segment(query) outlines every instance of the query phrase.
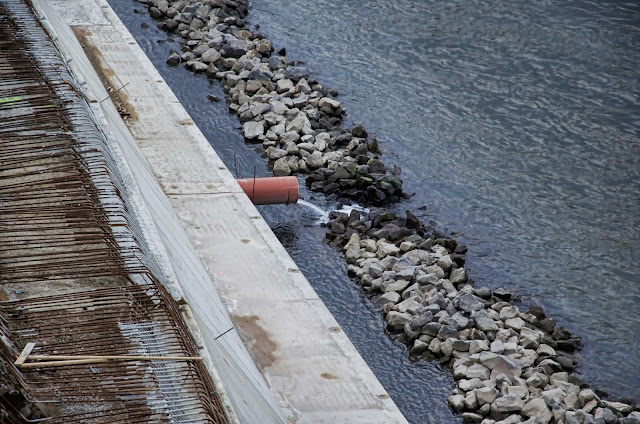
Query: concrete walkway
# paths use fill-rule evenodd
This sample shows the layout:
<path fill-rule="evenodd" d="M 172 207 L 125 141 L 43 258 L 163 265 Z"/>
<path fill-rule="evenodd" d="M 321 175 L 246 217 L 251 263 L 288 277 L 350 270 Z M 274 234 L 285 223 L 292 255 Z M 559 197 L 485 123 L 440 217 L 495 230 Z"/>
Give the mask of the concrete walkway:
<path fill-rule="evenodd" d="M 205 343 L 240 421 L 248 423 L 282 422 L 281 410 L 287 422 L 314 423 L 400 423 L 407 422 L 312 288 L 169 88 L 105 0 L 56 0 L 49 3 L 75 32 L 81 34 L 85 50 L 99 62 L 100 71 L 116 89 L 128 83 L 122 93 L 133 113 L 127 124 L 129 135 L 121 127 L 114 130 L 122 137 L 135 140 L 131 145 L 124 143 L 121 148 L 169 258 L 171 271 L 179 283 L 201 329 Z M 235 328 L 217 338 L 231 327 L 216 290 L 226 304 Z M 247 364 L 241 338 L 257 365 Z M 95 75 L 84 76 L 95 85 Z M 43 7 L 45 11 L 48 3 L 39 0 Z M 270 390 L 271 399 L 263 394 Z"/>

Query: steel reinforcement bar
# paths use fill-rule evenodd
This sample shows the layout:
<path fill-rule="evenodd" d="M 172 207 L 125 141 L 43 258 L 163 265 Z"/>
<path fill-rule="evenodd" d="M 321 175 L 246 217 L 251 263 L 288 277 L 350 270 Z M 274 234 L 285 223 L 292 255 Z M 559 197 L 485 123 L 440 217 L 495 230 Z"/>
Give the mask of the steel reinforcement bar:
<path fill-rule="evenodd" d="M 19 368 L 13 363 L 28 342 L 35 342 L 34 355 L 97 355 L 198 356 L 198 347 L 183 321 L 179 306 L 166 291 L 128 203 L 124 184 L 90 109 L 55 46 L 32 13 L 31 5 L 19 0 L 0 0 L 0 290 L 7 299 L 0 302 L 0 357 L 3 383 L 10 383 L 44 411 L 46 423 L 228 423 L 227 418 L 212 381 L 201 361 L 142 361 L 133 359 L 86 364 Z M 6 422 L 23 422 L 8 395 L 0 395 L 0 414 Z"/>

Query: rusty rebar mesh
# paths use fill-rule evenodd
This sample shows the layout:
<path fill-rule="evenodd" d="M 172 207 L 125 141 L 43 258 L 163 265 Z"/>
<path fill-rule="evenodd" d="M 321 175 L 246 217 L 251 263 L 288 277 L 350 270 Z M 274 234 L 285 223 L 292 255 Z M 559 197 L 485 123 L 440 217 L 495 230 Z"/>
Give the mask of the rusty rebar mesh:
<path fill-rule="evenodd" d="M 118 176 L 101 140 L 101 135 L 89 118 L 88 107 L 64 72 L 64 64 L 47 41 L 42 30 L 26 34 L 20 23 L 29 17 L 2 15 L 0 29 L 0 145 L 0 217 L 0 269 L 2 276 L 0 283 L 5 284 L 47 279 L 84 278 L 146 272 L 148 264 L 141 248 L 141 239 L 135 235 L 117 184 Z M 40 54 L 38 62 L 30 53 L 30 38 L 38 38 L 38 53 L 44 49 L 45 65 Z"/>
<path fill-rule="evenodd" d="M 40 341 L 32 353 L 42 355 L 95 355 L 107 353 L 115 355 L 198 356 L 197 348 L 188 339 L 185 329 L 177 324 L 172 312 L 177 309 L 172 298 L 151 280 L 147 285 L 132 284 L 128 286 L 101 289 L 70 294 L 4 302 L 0 302 L 0 330 L 15 343 L 21 345 L 33 340 Z M 54 368 L 36 368 L 21 372 L 22 376 L 32 396 L 41 401 L 63 401 L 57 408 L 62 414 L 75 421 L 59 420 L 55 422 L 75 422 L 90 413 L 124 410 L 147 414 L 142 422 L 191 422 L 196 423 L 215 422 L 211 417 L 217 410 L 210 397 L 213 387 L 195 376 L 204 371 L 198 361 L 142 361 L 128 360 Z"/>
<path fill-rule="evenodd" d="M 0 292 L 12 299 L 0 302 L 0 357 L 6 380 L 21 388 L 28 400 L 40 404 L 50 418 L 46 422 L 67 423 L 228 423 L 227 418 L 212 381 L 201 361 L 119 361 L 58 367 L 16 368 L 12 362 L 28 342 L 37 342 L 33 354 L 198 356 L 198 349 L 183 320 L 178 306 L 156 278 L 161 275 L 151 257 L 127 200 L 125 187 L 102 134 L 93 120 L 89 105 L 79 91 L 64 62 L 27 4 L 20 0 L 0 0 Z M 11 401 L 4 394 L 0 396 L 0 415 L 8 415 L 3 422 L 21 422 L 22 418 L 11 407 Z M 29 298 L 17 299 L 23 291 Z"/>

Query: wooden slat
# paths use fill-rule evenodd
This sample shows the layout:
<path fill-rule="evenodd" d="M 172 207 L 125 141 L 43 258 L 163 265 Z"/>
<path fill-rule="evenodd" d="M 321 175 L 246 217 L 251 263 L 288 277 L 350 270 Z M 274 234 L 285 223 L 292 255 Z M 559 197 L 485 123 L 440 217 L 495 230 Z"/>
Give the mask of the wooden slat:
<path fill-rule="evenodd" d="M 14 363 L 15 365 L 19 366 L 23 364 L 34 348 L 36 344 L 35 342 L 28 342 L 21 353 Z"/>
<path fill-rule="evenodd" d="M 185 361 L 195 361 L 202 360 L 202 357 L 174 356 L 155 356 L 133 355 L 56 355 L 33 355 L 29 356 L 29 360 L 66 360 L 89 359 L 121 360 L 162 360 Z"/>

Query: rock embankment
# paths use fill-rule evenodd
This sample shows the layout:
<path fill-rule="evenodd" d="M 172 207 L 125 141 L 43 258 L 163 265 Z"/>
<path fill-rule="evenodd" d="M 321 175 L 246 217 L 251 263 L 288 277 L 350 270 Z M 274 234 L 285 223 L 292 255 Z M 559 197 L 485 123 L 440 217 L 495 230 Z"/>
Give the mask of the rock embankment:
<path fill-rule="evenodd" d="M 576 359 L 573 354 L 581 342 L 536 306 L 522 312 L 507 291 L 473 286 L 464 267 L 466 247 L 430 228 L 425 228 L 412 213 L 400 218 L 388 211 L 375 210 L 363 217 L 355 210 L 350 215 L 332 213 L 327 236 L 331 245 L 343 250 L 350 274 L 371 294 L 384 313 L 388 330 L 409 346 L 412 355 L 430 360 L 435 358 L 451 368 L 456 382 L 449 404 L 466 422 L 497 423 L 544 423 L 583 424 L 640 423 L 640 413 L 625 403 L 605 401 L 589 388 L 575 371 Z M 248 0 L 137 0 L 147 5 L 161 28 L 178 35 L 183 50 L 171 53 L 166 62 L 172 66 L 183 65 L 190 70 L 220 81 L 226 94 L 229 110 L 239 118 L 246 142 L 261 144 L 275 175 L 307 174 L 306 181 L 311 190 L 325 193 L 329 199 L 349 198 L 365 205 L 384 205 L 404 198 L 399 167 L 387 167 L 382 161 L 378 141 L 361 126 L 349 129 L 344 126 L 345 108 L 299 63 L 288 61 L 284 49 L 276 52 L 268 39 L 250 30 L 245 19 L 248 11 Z"/>
<path fill-rule="evenodd" d="M 380 158 L 381 152 L 375 137 L 371 137 L 361 125 L 349 130 L 342 125 L 346 110 L 320 84 L 313 80 L 308 69 L 287 60 L 284 49 L 275 53 L 270 41 L 263 36 L 248 29 L 245 20 L 248 4 L 247 0 L 144 0 L 154 18 L 162 21 L 160 27 L 179 36 L 182 46 L 182 52 L 172 52 L 166 63 L 176 66 L 182 64 L 193 72 L 202 73 L 221 82 L 226 93 L 230 111 L 237 115 L 242 123 L 242 130 L 247 143 L 261 143 L 275 175 L 280 176 L 302 173 L 310 173 L 307 183 L 312 190 L 322 192 L 333 198 L 349 198 L 365 204 L 386 204 L 403 196 L 402 181 L 396 176 L 400 170 L 393 166 L 389 171 Z"/>
<path fill-rule="evenodd" d="M 464 267 L 466 247 L 432 229 L 424 227 L 410 211 L 404 219 L 388 211 L 375 210 L 364 216 L 355 210 L 349 215 L 333 212 L 327 227 L 330 244 L 341 249 L 348 264 L 348 272 L 373 296 L 374 302 L 383 310 L 388 330 L 408 346 L 412 355 L 428 359 L 437 359 L 452 370 L 456 385 L 448 400 L 451 408 L 462 415 L 465 422 L 482 423 L 549 423 L 582 424 L 638 423 L 640 416 L 630 405 L 601 399 L 575 371 L 576 361 L 573 352 L 580 347 L 580 340 L 545 314 L 541 308 L 533 306 L 522 312 L 505 289 L 491 290 L 485 287 L 474 287 Z"/>

